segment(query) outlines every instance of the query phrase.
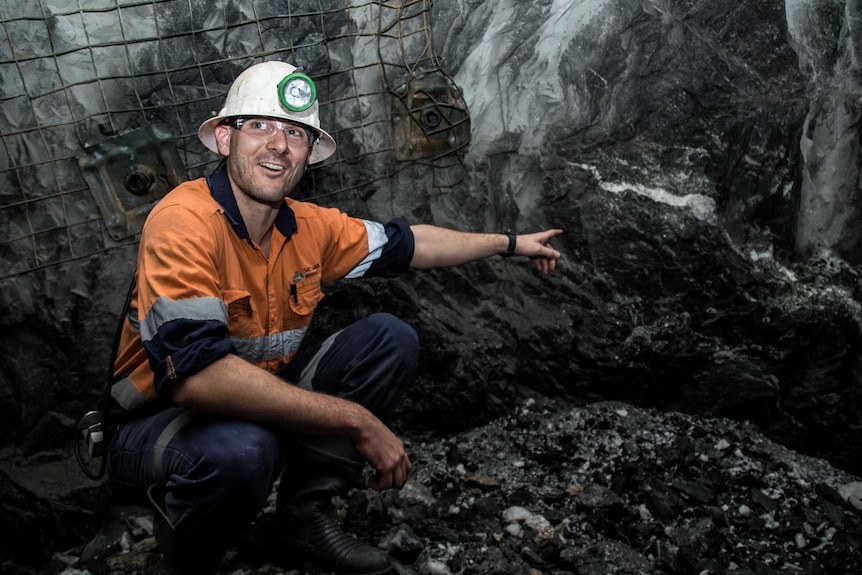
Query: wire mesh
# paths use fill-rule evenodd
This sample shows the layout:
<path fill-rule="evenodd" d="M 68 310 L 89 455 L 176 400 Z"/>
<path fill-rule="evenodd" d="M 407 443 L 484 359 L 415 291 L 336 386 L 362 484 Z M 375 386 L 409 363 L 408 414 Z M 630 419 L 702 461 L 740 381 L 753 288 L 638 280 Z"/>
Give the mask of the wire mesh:
<path fill-rule="evenodd" d="M 392 161 L 391 108 L 380 104 L 381 98 L 404 98 L 399 89 L 408 77 L 441 70 L 431 43 L 431 0 L 372 1 L 276 0 L 5 0 L 0 6 L 0 249 L 0 279 L 64 263 L 137 242 L 136 236 L 120 240 L 110 236 L 75 157 L 82 149 L 128 131 L 153 124 L 168 125 L 189 179 L 201 176 L 220 160 L 200 144 L 195 133 L 200 123 L 220 108 L 230 83 L 245 67 L 262 60 L 280 59 L 302 67 L 317 82 L 322 123 L 339 143 L 336 157 L 309 173 L 310 197 L 338 194 L 371 184 L 370 178 L 385 178 L 406 166 Z M 375 170 L 355 170 L 359 164 L 376 166 Z"/>

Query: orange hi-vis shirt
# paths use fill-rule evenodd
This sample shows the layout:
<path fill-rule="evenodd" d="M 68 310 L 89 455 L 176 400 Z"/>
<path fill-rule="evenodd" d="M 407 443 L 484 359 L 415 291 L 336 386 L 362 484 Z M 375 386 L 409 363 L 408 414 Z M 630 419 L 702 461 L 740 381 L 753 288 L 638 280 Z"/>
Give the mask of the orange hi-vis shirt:
<path fill-rule="evenodd" d="M 280 210 L 272 233 L 269 258 L 249 239 L 223 165 L 209 176 L 179 185 L 156 204 L 145 222 L 139 248 L 136 284 L 122 333 L 111 394 L 116 406 L 127 412 L 156 410 L 170 405 L 170 386 L 231 352 L 273 373 L 283 369 L 296 353 L 323 293 L 320 286 L 335 279 L 392 275 L 408 267 L 413 254 L 413 236 L 407 223 L 397 218 L 385 224 L 350 217 L 335 209 L 287 199 Z"/>

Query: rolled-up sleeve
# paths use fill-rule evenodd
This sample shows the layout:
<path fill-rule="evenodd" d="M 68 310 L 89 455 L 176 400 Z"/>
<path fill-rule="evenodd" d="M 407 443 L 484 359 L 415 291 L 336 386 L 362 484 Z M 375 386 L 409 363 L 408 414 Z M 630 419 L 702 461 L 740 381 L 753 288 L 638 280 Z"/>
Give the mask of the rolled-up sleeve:
<path fill-rule="evenodd" d="M 141 324 L 142 343 L 147 353 L 154 376 L 154 385 L 157 395 L 167 401 L 172 383 L 191 375 L 234 350 L 232 340 L 228 338 L 227 310 L 223 301 L 217 298 L 207 297 L 171 301 L 165 297 L 158 297 Z"/>
<path fill-rule="evenodd" d="M 384 224 L 364 220 L 368 238 L 368 255 L 351 271 L 345 277 L 349 278 L 389 276 L 395 275 L 408 268 L 412 259 L 414 250 L 414 237 L 409 225 L 406 221 L 400 218 L 395 218 Z"/>

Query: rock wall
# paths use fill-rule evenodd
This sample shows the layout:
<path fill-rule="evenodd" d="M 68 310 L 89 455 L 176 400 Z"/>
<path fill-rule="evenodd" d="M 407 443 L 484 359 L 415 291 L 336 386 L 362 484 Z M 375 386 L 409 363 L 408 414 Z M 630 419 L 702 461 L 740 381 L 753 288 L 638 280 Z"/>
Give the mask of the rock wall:
<path fill-rule="evenodd" d="M 560 243 L 565 256 L 561 276 L 546 282 L 498 261 L 434 276 L 439 288 L 418 291 L 420 329 L 427 340 L 430 377 L 421 378 L 415 410 L 457 425 L 468 411 L 489 416 L 521 387 L 582 401 L 600 397 L 624 398 L 657 407 L 751 419 L 782 441 L 858 470 L 857 447 L 836 450 L 829 446 L 853 444 L 859 385 L 853 373 L 859 337 L 859 311 L 852 235 L 852 188 L 839 182 L 853 180 L 853 129 L 840 128 L 841 138 L 829 130 L 842 116 L 818 103 L 846 97 L 832 78 L 845 78 L 837 62 L 852 63 L 846 31 L 853 6 L 824 5 L 815 13 L 801 5 L 748 2 L 573 2 L 531 3 L 474 1 L 436 4 L 435 42 L 466 98 L 473 122 L 467 189 L 428 199 L 426 210 L 438 223 L 485 229 L 559 227 L 567 230 Z M 832 162 L 812 161 L 809 132 L 817 113 L 825 120 L 815 144 Z M 426 315 L 441 316 L 439 333 Z M 806 172 L 831 183 L 815 186 Z M 830 191 L 836 186 L 848 190 L 840 199 Z M 443 307 L 473 311 L 449 315 Z"/>
<path fill-rule="evenodd" d="M 859 125 L 860 119 L 859 96 L 862 91 L 859 81 L 860 40 L 857 28 L 861 18 L 859 2 L 811 4 L 791 0 L 786 3 L 790 42 L 798 55 L 801 69 L 806 75 L 806 94 L 810 102 L 800 143 L 803 160 L 800 164 L 801 177 L 796 229 L 797 247 L 800 253 L 807 254 L 821 248 L 832 250 L 856 267 L 860 262 L 860 233 L 855 223 L 859 216 Z"/>

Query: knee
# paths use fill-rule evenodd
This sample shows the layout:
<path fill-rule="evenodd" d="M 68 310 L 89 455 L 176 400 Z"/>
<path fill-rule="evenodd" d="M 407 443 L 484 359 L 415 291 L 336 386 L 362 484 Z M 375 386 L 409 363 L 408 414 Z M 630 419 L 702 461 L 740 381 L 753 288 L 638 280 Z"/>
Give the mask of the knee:
<path fill-rule="evenodd" d="M 221 494 L 224 504 L 237 507 L 262 507 L 272 487 L 280 465 L 278 438 L 272 431 L 259 425 L 245 422 L 235 422 L 231 425 L 221 426 L 211 439 L 215 448 L 207 456 L 208 460 L 201 470 L 204 475 L 208 475 L 213 482 L 213 492 Z"/>
<path fill-rule="evenodd" d="M 419 341 L 415 330 L 409 325 L 392 314 L 384 313 L 371 314 L 367 319 L 372 328 L 383 341 L 390 352 L 395 354 L 405 367 L 413 371 L 418 363 L 419 349 Z"/>
<path fill-rule="evenodd" d="M 272 430 L 257 424 L 242 422 L 237 422 L 224 430 L 218 439 L 223 467 L 230 468 L 236 475 L 243 476 L 250 474 L 254 474 L 266 476 L 275 468 L 279 446 L 279 442 L 277 436 Z"/>

